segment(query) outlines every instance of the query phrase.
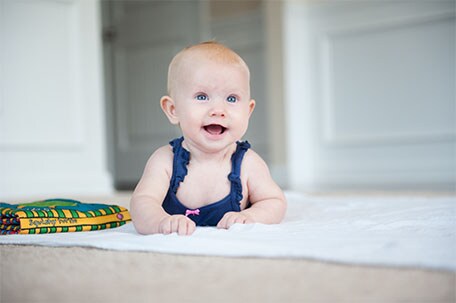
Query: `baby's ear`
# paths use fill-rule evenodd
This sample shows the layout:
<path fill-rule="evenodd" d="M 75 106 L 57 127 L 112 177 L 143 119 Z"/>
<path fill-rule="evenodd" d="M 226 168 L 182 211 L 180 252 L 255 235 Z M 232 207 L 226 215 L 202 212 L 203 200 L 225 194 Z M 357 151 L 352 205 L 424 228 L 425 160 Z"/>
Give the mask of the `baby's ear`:
<path fill-rule="evenodd" d="M 254 99 L 251 99 L 249 103 L 249 116 L 252 114 L 255 107 L 256 103 Z"/>
<path fill-rule="evenodd" d="M 177 125 L 179 122 L 178 118 L 176 114 L 175 105 L 174 101 L 171 97 L 166 95 L 161 98 L 160 103 L 162 109 L 169 120 L 172 124 Z"/>

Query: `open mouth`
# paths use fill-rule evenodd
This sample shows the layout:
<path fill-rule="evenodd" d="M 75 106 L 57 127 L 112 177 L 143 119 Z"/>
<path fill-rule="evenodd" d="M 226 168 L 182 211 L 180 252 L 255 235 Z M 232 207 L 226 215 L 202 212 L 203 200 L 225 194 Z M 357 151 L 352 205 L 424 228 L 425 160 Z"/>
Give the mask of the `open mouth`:
<path fill-rule="evenodd" d="M 224 133 L 226 129 L 226 128 L 221 125 L 215 124 L 211 124 L 203 127 L 205 130 L 207 132 L 212 135 L 219 135 Z"/>

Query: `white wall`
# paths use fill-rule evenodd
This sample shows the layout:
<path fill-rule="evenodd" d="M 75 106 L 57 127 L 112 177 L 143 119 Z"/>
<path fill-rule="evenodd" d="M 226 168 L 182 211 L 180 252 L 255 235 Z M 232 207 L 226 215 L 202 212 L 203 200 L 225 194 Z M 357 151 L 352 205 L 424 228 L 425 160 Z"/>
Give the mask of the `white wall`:
<path fill-rule="evenodd" d="M 455 24 L 454 1 L 341 1 L 310 2 L 304 1 L 284 1 L 283 8 L 285 82 L 289 182 L 291 187 L 298 190 L 396 188 L 453 189 L 456 177 L 455 142 Z M 111 191 L 111 179 L 106 163 L 104 107 L 101 74 L 101 50 L 98 0 L 0 0 L 0 200 L 17 197 L 105 193 Z"/>
<path fill-rule="evenodd" d="M 103 194 L 111 191 L 111 180 L 106 163 L 104 110 L 103 91 L 101 79 L 101 49 L 98 1 L 70 0 L 0 0 L 0 133 L 0 200 L 15 197 L 66 195 Z"/>
<path fill-rule="evenodd" d="M 456 171 L 455 54 L 455 1 L 287 1 L 284 5 L 284 40 L 286 112 L 288 120 L 288 139 L 289 179 L 291 188 L 301 190 L 381 189 L 445 190 L 455 190 Z"/>
<path fill-rule="evenodd" d="M 286 153 L 287 147 L 286 136 L 284 106 L 285 108 L 284 90 L 283 43 L 283 1 L 264 1 L 263 4 L 265 23 L 265 59 L 264 63 L 266 70 L 266 93 L 268 105 L 267 128 L 270 144 L 269 148 L 270 152 L 270 161 L 268 164 L 272 175 L 276 182 L 283 188 L 288 188 L 287 157 Z"/>

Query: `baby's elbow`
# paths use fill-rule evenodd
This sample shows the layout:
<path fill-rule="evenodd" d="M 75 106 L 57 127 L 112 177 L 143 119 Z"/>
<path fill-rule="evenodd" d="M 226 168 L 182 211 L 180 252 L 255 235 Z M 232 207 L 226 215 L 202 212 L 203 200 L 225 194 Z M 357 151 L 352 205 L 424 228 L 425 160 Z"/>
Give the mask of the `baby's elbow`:
<path fill-rule="evenodd" d="M 138 222 L 136 220 L 132 219 L 132 222 L 135 229 L 137 233 L 143 235 L 147 234 L 147 233 L 144 227 L 140 224 L 138 224 Z"/>
<path fill-rule="evenodd" d="M 285 217 L 287 210 L 288 204 L 286 199 L 284 195 L 282 194 L 280 198 L 277 199 L 276 207 L 277 209 L 276 211 L 278 215 L 277 218 L 277 222 L 275 223 L 281 223 Z"/>
<path fill-rule="evenodd" d="M 133 220 L 132 219 L 133 225 L 137 233 L 141 235 L 149 235 L 155 233 L 149 229 L 145 224 L 141 224 L 140 222 Z"/>
<path fill-rule="evenodd" d="M 130 214 L 132 219 L 132 223 L 135 229 L 138 234 L 145 235 L 150 234 L 150 232 L 147 227 L 147 224 L 145 224 L 143 216 L 141 216 L 141 213 L 133 203 L 132 202 L 131 207 Z"/>
<path fill-rule="evenodd" d="M 135 211 L 131 211 L 132 223 L 137 233 L 142 235 L 146 235 L 147 233 L 147 231 L 144 224 L 142 224 L 140 218 L 136 216 Z"/>

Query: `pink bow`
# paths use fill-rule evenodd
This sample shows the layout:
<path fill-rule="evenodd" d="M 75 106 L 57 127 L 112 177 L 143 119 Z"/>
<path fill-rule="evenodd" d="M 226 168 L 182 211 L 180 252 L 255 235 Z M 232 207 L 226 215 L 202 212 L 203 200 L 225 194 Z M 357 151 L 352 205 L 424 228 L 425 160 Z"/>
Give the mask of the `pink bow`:
<path fill-rule="evenodd" d="M 199 209 L 193 210 L 191 210 L 187 209 L 185 215 L 186 216 L 188 217 L 190 215 L 198 215 L 200 214 L 200 210 Z"/>

